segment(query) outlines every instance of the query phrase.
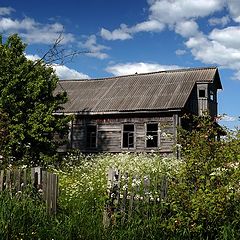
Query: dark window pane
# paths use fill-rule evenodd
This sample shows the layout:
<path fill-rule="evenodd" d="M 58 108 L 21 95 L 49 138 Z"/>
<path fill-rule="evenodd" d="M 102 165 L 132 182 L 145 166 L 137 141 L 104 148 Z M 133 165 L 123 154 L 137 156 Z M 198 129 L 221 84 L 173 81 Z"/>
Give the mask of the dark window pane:
<path fill-rule="evenodd" d="M 124 125 L 123 131 L 129 131 L 134 132 L 134 125 L 132 124 L 126 124 L 128 125 Z"/>
<path fill-rule="evenodd" d="M 151 124 L 147 124 L 146 142 L 146 147 L 150 148 L 153 147 L 158 147 L 158 124 L 156 123 L 149 123 Z"/>
<path fill-rule="evenodd" d="M 97 131 L 96 126 L 87 126 L 87 130 L 86 137 L 87 135 L 86 143 L 87 147 L 92 148 L 96 148 L 96 134 L 97 136 L 96 131 Z"/>
<path fill-rule="evenodd" d="M 134 148 L 134 125 L 132 124 L 127 124 L 123 126 L 123 139 L 122 137 L 123 144 L 122 142 L 123 148 Z"/>
<path fill-rule="evenodd" d="M 147 124 L 147 129 L 148 133 L 150 131 L 158 131 L 158 124 L 157 123 L 153 123 L 151 124 Z"/>
<path fill-rule="evenodd" d="M 206 94 L 205 89 L 200 89 L 199 92 L 199 97 L 206 97 Z"/>

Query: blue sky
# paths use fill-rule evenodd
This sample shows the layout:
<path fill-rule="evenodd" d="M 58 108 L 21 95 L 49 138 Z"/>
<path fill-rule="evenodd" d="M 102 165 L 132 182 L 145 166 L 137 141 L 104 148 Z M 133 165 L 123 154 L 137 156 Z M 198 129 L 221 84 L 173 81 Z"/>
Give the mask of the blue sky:
<path fill-rule="evenodd" d="M 119 75 L 156 71 L 167 69 L 209 66 L 218 66 L 224 90 L 219 92 L 219 114 L 228 114 L 221 123 L 229 127 L 240 126 L 238 119 L 240 113 L 240 2 L 236 0 L 125 0 L 118 1 L 110 0 L 70 0 L 66 1 L 60 0 L 23 1 L 15 0 L 0 0 L 0 30 L 2 35 L 7 36 L 12 33 L 18 33 L 28 45 L 26 52 L 27 57 L 34 60 L 42 56 L 60 35 L 62 39 L 59 47 L 67 53 L 75 51 L 83 52 L 71 59 L 65 59 L 64 63 L 55 62 L 54 67 L 60 79 L 98 78 Z"/>

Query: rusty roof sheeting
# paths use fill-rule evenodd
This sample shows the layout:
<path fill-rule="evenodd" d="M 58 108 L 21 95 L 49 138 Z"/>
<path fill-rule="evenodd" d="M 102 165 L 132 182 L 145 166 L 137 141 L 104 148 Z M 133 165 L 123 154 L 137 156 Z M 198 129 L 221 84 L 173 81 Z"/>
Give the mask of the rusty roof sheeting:
<path fill-rule="evenodd" d="M 64 112 L 72 113 L 77 112 L 117 112 L 130 111 L 153 110 L 157 110 L 180 109 L 184 107 L 196 82 L 211 82 L 216 81 L 217 86 L 220 90 L 222 88 L 217 68 L 215 66 L 210 68 L 202 68 L 184 69 L 164 71 L 151 73 L 141 74 L 99 79 L 83 80 L 60 80 L 55 92 L 60 92 L 64 90 L 68 93 L 69 100 L 64 106 Z"/>

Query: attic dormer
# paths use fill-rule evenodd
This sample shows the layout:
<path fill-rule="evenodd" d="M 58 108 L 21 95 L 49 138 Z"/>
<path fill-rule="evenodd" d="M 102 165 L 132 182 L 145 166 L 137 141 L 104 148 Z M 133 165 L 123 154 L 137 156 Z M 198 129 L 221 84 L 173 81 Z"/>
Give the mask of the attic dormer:
<path fill-rule="evenodd" d="M 213 80 L 212 81 L 204 82 L 198 82 L 197 85 L 197 89 L 198 115 L 202 116 L 200 115 L 208 114 L 213 117 L 216 117 L 218 113 L 217 105 L 218 105 L 217 99 L 217 95 L 218 89 L 222 89 L 222 88 L 218 72 L 217 70 Z"/>

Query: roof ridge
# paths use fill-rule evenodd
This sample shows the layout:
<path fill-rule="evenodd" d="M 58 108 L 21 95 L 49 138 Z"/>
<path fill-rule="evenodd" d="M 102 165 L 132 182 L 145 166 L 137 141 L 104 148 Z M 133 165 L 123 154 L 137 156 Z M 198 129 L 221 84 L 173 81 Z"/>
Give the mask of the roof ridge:
<path fill-rule="evenodd" d="M 62 82 L 65 81 L 77 82 L 92 81 L 98 81 L 111 80 L 115 80 L 119 78 L 128 77 L 143 75 L 150 75 L 160 73 L 166 73 L 177 72 L 194 71 L 202 70 L 213 69 L 217 69 L 217 66 L 211 66 L 207 67 L 199 67 L 185 68 L 173 69 L 158 71 L 142 73 L 129 74 L 125 75 L 115 76 L 109 77 L 84 79 L 72 79 L 58 80 Z"/>

